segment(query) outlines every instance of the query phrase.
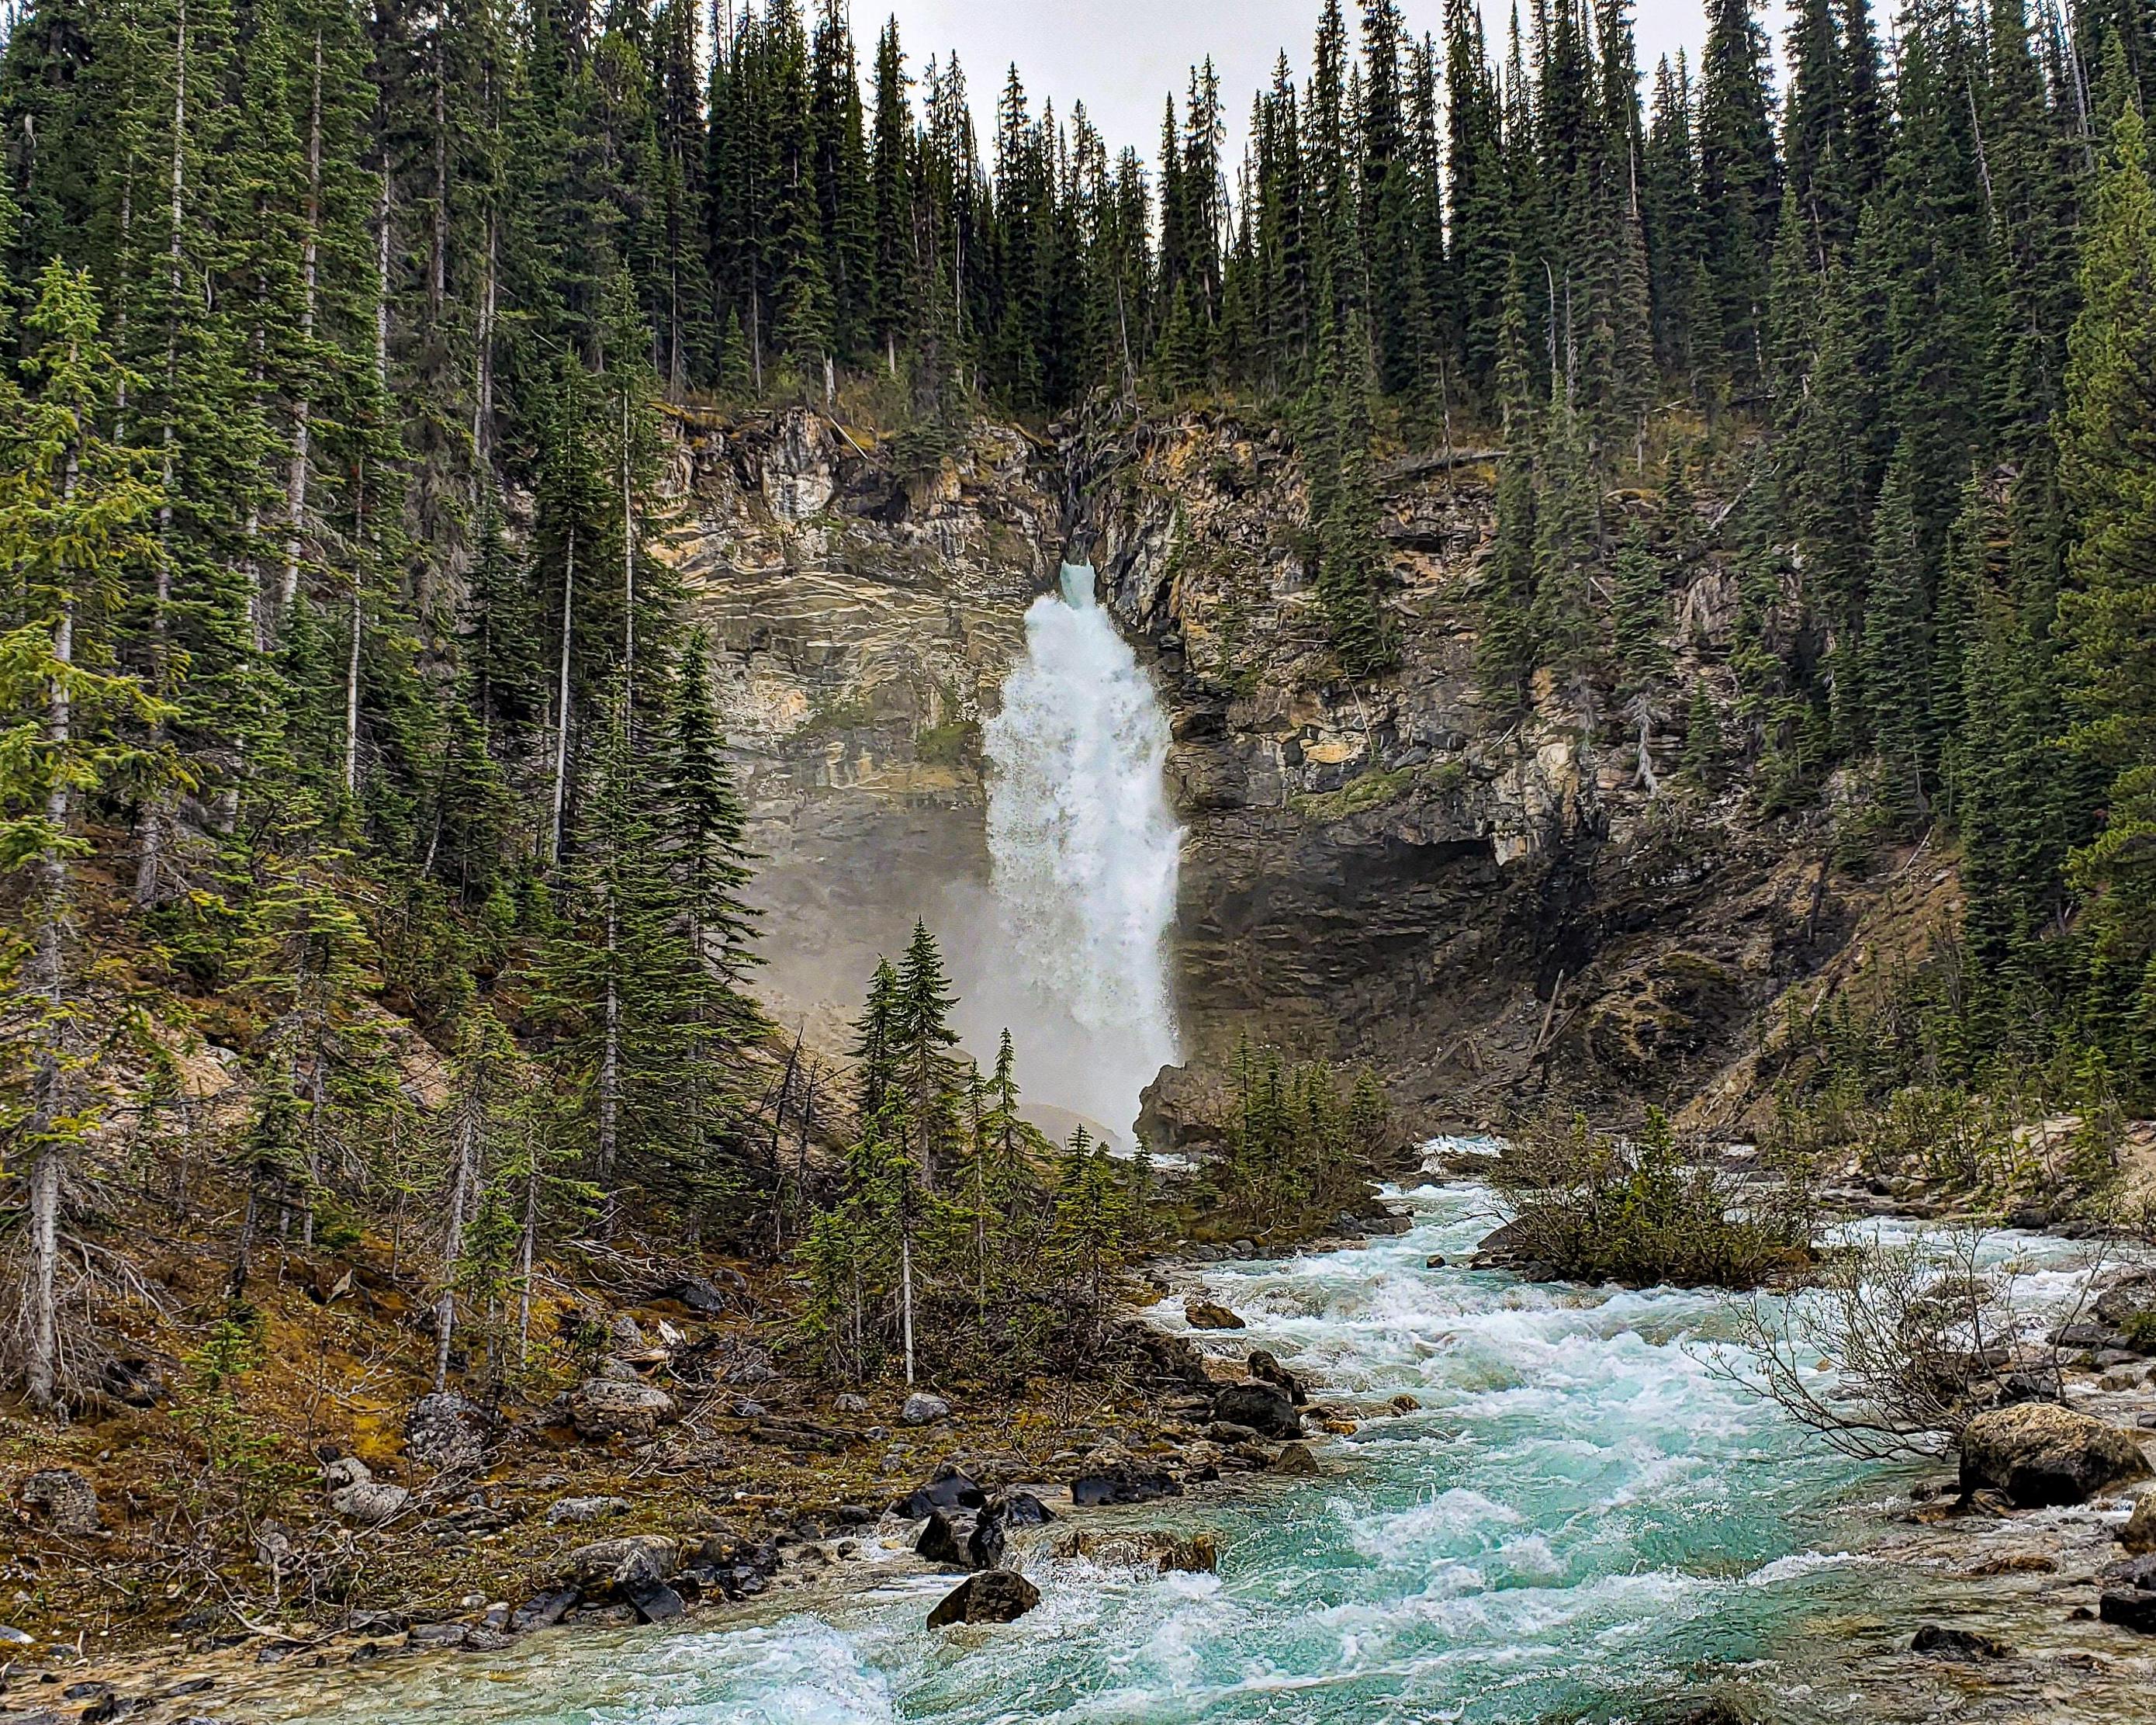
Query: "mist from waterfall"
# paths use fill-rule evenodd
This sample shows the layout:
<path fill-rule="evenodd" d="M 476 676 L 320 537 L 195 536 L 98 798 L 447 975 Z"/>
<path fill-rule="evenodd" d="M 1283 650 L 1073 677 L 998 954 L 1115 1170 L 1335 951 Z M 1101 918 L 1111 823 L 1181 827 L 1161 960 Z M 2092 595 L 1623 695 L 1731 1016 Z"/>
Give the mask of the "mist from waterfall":
<path fill-rule="evenodd" d="M 1106 1126 L 1127 1143 L 1142 1088 L 1179 1054 L 1163 945 L 1175 914 L 1180 836 L 1163 783 L 1169 727 L 1149 677 L 1095 597 L 1091 567 L 1065 565 L 1060 594 L 1040 597 L 1026 613 L 1027 657 L 1011 672 L 983 737 L 990 769 L 987 834 L 992 869 L 993 927 L 968 930 L 971 992 L 963 1009 L 972 1044 L 989 1057 L 996 1027 L 1012 1029 L 1028 1101 L 1072 1111 Z"/>

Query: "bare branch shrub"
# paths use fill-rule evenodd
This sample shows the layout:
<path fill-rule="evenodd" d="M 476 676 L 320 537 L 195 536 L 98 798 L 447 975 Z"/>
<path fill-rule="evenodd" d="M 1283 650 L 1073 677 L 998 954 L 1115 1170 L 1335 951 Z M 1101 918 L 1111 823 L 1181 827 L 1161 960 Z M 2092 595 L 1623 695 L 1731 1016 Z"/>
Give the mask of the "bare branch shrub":
<path fill-rule="evenodd" d="M 1899 1242 L 1872 1237 L 1830 1254 L 1814 1288 L 1789 1299 L 1754 1298 L 1739 1336 L 1749 1358 L 1722 1363 L 1730 1376 L 1765 1395 L 1844 1455 L 1866 1461 L 1937 1455 L 1951 1449 L 1975 1414 L 2005 1402 L 2057 1394 L 2058 1349 L 2034 1337 L 2035 1319 L 2014 1265 L 1985 1266 L 1981 1232 L 1965 1230 Z M 2047 1321 L 2074 1315 L 2046 1312 Z"/>

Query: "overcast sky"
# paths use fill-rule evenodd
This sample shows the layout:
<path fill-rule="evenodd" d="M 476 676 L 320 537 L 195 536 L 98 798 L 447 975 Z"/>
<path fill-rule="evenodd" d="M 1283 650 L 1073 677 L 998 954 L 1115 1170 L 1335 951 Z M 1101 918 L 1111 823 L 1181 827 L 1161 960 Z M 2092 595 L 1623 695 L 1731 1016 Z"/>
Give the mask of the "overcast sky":
<path fill-rule="evenodd" d="M 1320 0 L 853 0 L 854 26 L 866 74 L 882 18 L 896 14 L 910 73 L 955 49 L 966 71 L 984 161 L 990 157 L 993 107 L 1009 64 L 1017 63 L 1035 115 L 1045 97 L 1061 116 L 1081 98 L 1114 151 L 1136 144 L 1149 160 L 1157 153 L 1163 99 L 1172 89 L 1181 100 L 1190 65 L 1210 53 L 1219 71 L 1231 136 L 1230 172 L 1240 154 L 1252 93 L 1269 81 L 1276 54 L 1285 47 L 1301 83 L 1307 79 Z M 1635 27 L 1642 73 L 1650 75 L 1658 58 L 1681 45 L 1694 52 L 1703 33 L 1704 0 L 1637 0 Z M 1444 0 L 1401 0 L 1411 33 L 1441 35 Z M 1483 0 L 1492 54 L 1501 56 L 1510 8 L 1507 0 Z M 1780 0 L 1769 0 L 1768 24 L 1779 47 L 1783 25 Z M 1356 0 L 1342 4 L 1354 29 L 1362 8 Z"/>

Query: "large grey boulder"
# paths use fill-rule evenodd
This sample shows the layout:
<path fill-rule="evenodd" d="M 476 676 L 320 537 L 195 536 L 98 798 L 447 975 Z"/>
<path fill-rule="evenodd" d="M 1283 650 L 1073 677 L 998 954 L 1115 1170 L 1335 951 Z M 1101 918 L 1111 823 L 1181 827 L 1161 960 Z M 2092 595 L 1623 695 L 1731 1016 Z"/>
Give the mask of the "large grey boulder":
<path fill-rule="evenodd" d="M 948 1401 L 940 1397 L 926 1394 L 914 1394 L 907 1397 L 901 1409 L 901 1418 L 903 1423 L 910 1426 L 919 1426 L 937 1423 L 951 1417 L 952 1409 Z"/>
<path fill-rule="evenodd" d="M 1987 1410 L 1971 1421 L 1960 1439 L 1960 1486 L 1964 1497 L 1985 1488 L 2000 1490 L 2017 1507 L 2023 1508 L 2081 1503 L 2102 1489 L 2149 1476 L 2150 1469 L 2135 1434 L 2078 1412 L 2050 1403 L 2030 1403 Z"/>
<path fill-rule="evenodd" d="M 400 1514 L 410 1505 L 413 1493 L 404 1486 L 369 1480 L 348 1485 L 331 1492 L 327 1502 L 332 1512 L 346 1521 L 362 1527 L 377 1527 Z"/>
<path fill-rule="evenodd" d="M 416 1464 L 445 1472 L 469 1471 L 483 1462 L 487 1419 L 482 1409 L 455 1393 L 436 1393 L 420 1397 L 408 1413 L 405 1424 L 405 1455 Z"/>
<path fill-rule="evenodd" d="M 648 1534 L 627 1536 L 594 1542 L 573 1548 L 567 1558 L 569 1577 L 588 1592 L 612 1584 L 628 1591 L 670 1579 L 679 1568 L 679 1547 L 670 1537 Z"/>
<path fill-rule="evenodd" d="M 570 1414 L 578 1433 L 599 1441 L 615 1436 L 649 1437 L 659 1425 L 678 1419 L 678 1408 L 672 1396 L 655 1385 L 595 1378 L 587 1379 L 570 1398 Z"/>

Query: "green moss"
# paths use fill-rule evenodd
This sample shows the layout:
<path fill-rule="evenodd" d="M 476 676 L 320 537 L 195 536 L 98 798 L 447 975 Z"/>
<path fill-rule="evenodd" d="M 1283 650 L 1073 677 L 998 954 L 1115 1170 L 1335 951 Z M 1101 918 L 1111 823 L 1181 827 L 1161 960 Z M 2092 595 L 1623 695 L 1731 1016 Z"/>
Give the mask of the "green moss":
<path fill-rule="evenodd" d="M 978 760 L 981 743 L 981 726 L 977 721 L 960 720 L 925 728 L 916 737 L 915 754 L 923 764 L 957 767 L 972 764 Z"/>
<path fill-rule="evenodd" d="M 1371 770 L 1330 793 L 1297 795 L 1291 798 L 1291 806 L 1300 817 L 1312 823 L 1327 824 L 1388 804 L 1406 793 L 1418 781 L 1414 769 L 1403 768 L 1391 771 Z"/>

